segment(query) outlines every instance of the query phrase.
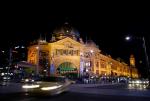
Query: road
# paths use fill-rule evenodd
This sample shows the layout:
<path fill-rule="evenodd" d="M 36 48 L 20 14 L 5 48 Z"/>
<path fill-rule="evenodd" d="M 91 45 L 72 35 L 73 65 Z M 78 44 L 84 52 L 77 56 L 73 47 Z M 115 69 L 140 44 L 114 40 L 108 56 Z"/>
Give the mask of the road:
<path fill-rule="evenodd" d="M 97 85 L 92 86 L 94 85 L 73 85 L 69 88 L 71 88 L 70 91 L 73 92 L 79 93 L 94 94 L 107 95 L 122 96 L 134 96 L 138 97 L 136 96 L 141 97 L 150 97 L 150 90 L 148 89 L 144 89 L 137 86 L 134 87 L 136 88 L 129 87 L 128 85 L 120 84 L 115 84 L 103 85 L 99 85 L 95 84 Z"/>
<path fill-rule="evenodd" d="M 115 101 L 113 100 L 120 101 L 149 101 L 150 97 L 150 90 L 144 89 L 128 89 L 126 85 L 115 84 L 113 85 L 91 85 L 85 84 L 87 85 L 81 84 L 75 84 L 70 86 L 70 90 L 67 92 L 60 95 L 52 96 L 39 96 L 33 95 L 35 96 L 28 95 L 25 93 L 19 93 L 19 89 L 15 90 L 14 91 L 16 92 L 13 92 L 13 90 L 9 90 L 12 92 L 10 93 L 6 93 L 6 90 L 5 93 L 2 93 L 2 88 L 0 87 L 1 92 L 0 101 L 4 100 L 19 101 L 111 101 L 109 100 Z"/>

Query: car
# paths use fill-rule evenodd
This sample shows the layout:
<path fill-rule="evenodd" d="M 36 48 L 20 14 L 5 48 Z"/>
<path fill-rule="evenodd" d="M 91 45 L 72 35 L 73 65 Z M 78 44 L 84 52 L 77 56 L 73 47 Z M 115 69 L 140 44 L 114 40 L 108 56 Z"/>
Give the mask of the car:
<path fill-rule="evenodd" d="M 44 77 L 40 78 L 40 79 L 33 82 L 27 82 L 22 85 L 22 87 L 24 90 L 26 92 L 30 94 L 34 94 L 47 95 L 53 95 L 60 94 L 64 92 L 67 92 L 68 90 L 68 88 L 71 83 L 69 80 L 63 77 Z"/>
<path fill-rule="evenodd" d="M 135 79 L 133 80 L 129 80 L 129 84 L 148 84 L 149 82 L 149 81 L 145 79 L 146 80 L 142 79 L 144 80 L 140 79 Z"/>
<path fill-rule="evenodd" d="M 21 81 L 21 83 L 25 83 L 34 82 L 34 79 L 32 78 L 22 78 Z"/>
<path fill-rule="evenodd" d="M 3 81 L 9 81 L 11 78 L 8 76 L 4 76 L 3 79 Z"/>

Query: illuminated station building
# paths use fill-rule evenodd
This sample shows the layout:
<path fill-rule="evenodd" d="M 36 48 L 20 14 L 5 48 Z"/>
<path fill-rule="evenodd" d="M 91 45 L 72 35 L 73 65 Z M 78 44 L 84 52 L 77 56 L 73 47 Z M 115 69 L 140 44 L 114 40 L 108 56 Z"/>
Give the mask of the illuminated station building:
<path fill-rule="evenodd" d="M 129 65 L 122 61 L 113 59 L 110 55 L 108 56 L 101 53 L 101 51 L 96 44 L 92 41 L 87 41 L 84 43 L 78 32 L 68 24 L 64 24 L 62 27 L 57 29 L 53 32 L 51 40 L 48 42 L 45 40 L 38 40 L 38 42 L 28 47 L 28 62 L 36 65 L 34 69 L 34 73 L 41 75 L 56 75 L 74 76 L 78 77 L 89 76 L 110 76 L 121 77 L 119 76 L 127 77 L 138 78 L 138 71 L 135 66 L 135 59 L 133 55 L 131 55 L 130 59 L 130 63 Z"/>

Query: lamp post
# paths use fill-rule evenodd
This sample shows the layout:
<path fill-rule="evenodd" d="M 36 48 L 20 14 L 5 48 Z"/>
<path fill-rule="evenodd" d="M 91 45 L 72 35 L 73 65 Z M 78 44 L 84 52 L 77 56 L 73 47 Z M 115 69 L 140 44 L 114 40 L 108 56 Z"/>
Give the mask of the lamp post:
<path fill-rule="evenodd" d="M 149 58 L 147 52 L 146 43 L 145 45 L 145 40 L 144 36 L 142 37 L 136 37 L 134 38 L 142 40 L 144 50 L 146 62 L 147 67 L 148 71 L 148 76 L 149 84 L 150 86 L 150 71 L 149 62 Z M 128 36 L 124 38 L 127 40 L 130 40 L 131 38 L 132 37 Z"/>
<path fill-rule="evenodd" d="M 37 51 L 37 64 L 36 71 L 36 75 L 39 75 L 39 45 L 36 47 Z"/>

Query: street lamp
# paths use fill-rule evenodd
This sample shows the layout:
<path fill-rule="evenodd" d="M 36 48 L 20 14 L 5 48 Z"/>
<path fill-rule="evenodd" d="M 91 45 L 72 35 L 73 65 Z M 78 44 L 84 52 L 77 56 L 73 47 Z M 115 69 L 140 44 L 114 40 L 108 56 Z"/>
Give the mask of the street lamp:
<path fill-rule="evenodd" d="M 39 53 L 40 49 L 39 51 L 39 45 L 36 47 L 37 51 L 37 64 L 36 71 L 36 75 L 40 74 L 39 73 Z"/>
<path fill-rule="evenodd" d="M 145 40 L 144 36 L 142 37 L 136 37 L 134 38 L 142 40 L 143 44 L 144 51 L 146 60 L 146 63 L 148 71 L 148 76 L 149 84 L 150 86 L 150 73 L 149 75 L 150 71 L 149 62 L 149 58 L 147 52 L 146 43 L 145 45 Z M 124 38 L 127 40 L 130 40 L 131 38 L 132 37 L 128 36 Z"/>
<path fill-rule="evenodd" d="M 130 40 L 132 38 L 130 36 L 126 36 L 125 38 L 126 40 Z"/>

